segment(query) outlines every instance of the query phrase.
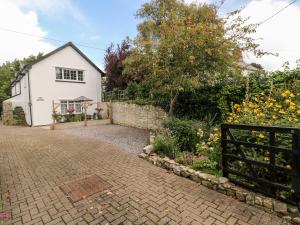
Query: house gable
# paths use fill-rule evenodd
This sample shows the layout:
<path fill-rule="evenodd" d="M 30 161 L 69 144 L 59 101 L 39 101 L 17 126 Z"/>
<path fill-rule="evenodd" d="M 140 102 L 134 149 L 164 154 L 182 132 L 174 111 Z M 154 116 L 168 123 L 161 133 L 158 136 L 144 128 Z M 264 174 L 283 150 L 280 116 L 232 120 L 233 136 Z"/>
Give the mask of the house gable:
<path fill-rule="evenodd" d="M 45 55 L 38 60 L 32 63 L 27 65 L 26 67 L 29 69 L 34 65 L 37 64 L 47 58 L 68 47 L 70 47 L 72 48 L 80 55 L 99 72 L 103 76 L 106 74 L 90 60 L 86 55 L 75 46 L 72 42 L 69 42 L 64 45 Z"/>

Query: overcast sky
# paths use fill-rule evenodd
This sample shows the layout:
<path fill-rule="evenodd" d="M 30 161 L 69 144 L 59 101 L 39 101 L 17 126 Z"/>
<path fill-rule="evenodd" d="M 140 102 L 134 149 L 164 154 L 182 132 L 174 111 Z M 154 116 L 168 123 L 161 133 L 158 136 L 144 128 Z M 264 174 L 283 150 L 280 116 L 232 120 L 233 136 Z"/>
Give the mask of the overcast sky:
<path fill-rule="evenodd" d="M 103 69 L 103 61 L 104 51 L 111 42 L 118 43 L 127 36 L 132 37 L 136 36 L 136 26 L 139 22 L 134 15 L 138 9 L 145 0 L 111 0 L 107 1 L 91 0 L 87 1 L 81 0 L 0 0 L 0 63 L 5 61 L 23 57 L 40 52 L 46 53 L 58 47 L 68 41 L 71 41 L 97 47 L 99 49 L 94 49 L 77 46 L 98 65 Z M 288 60 L 293 67 L 295 65 L 295 61 L 300 58 L 300 31 L 299 27 L 300 15 L 300 1 L 289 7 L 281 13 L 259 27 L 255 36 L 263 49 L 270 52 L 279 54 L 279 57 L 271 56 L 267 56 L 257 59 L 249 54 L 245 56 L 246 62 L 254 62 L 262 64 L 266 69 L 271 70 L 281 69 L 282 64 Z M 287 0 L 226 0 L 221 9 L 221 14 L 243 7 L 242 15 L 246 17 L 250 16 L 250 21 L 256 23 L 264 20 L 291 2 Z M 32 34 L 39 37 L 31 37 L 19 34 L 1 30 L 1 28 L 23 32 Z M 216 1 L 210 0 L 186 0 L 187 3 L 191 2 L 210 3 Z M 50 40 L 44 38 L 54 38 L 64 41 L 61 42 Z"/>

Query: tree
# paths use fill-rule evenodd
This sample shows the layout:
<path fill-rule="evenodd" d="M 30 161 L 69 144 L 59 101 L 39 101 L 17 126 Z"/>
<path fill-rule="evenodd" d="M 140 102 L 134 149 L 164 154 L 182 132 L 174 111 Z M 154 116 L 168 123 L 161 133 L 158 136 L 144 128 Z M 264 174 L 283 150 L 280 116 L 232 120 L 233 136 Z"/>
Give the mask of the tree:
<path fill-rule="evenodd" d="M 21 60 L 15 59 L 14 61 L 10 62 L 9 61 L 4 63 L 0 66 L 0 112 L 2 112 L 2 101 L 10 97 L 11 93 L 11 89 L 10 86 L 11 82 L 15 77 L 16 73 L 20 70 L 22 64 L 26 64 L 31 63 L 39 59 L 43 56 L 43 53 L 40 53 L 36 56 L 32 55 Z"/>
<path fill-rule="evenodd" d="M 120 46 L 118 43 L 116 50 L 115 48 L 114 50 L 114 46 L 115 45 L 111 44 L 106 51 L 105 58 L 105 70 L 107 79 L 106 82 L 107 82 L 106 87 L 107 90 L 110 91 L 114 88 L 126 88 L 128 81 L 128 77 L 127 77 L 122 74 L 124 67 L 123 62 L 131 53 L 131 47 L 129 39 L 128 38 L 124 40 L 123 40 Z"/>
<path fill-rule="evenodd" d="M 125 61 L 125 68 L 126 74 L 134 74 L 138 71 L 143 71 L 146 82 L 149 82 L 152 86 L 151 91 L 153 95 L 160 91 L 160 94 L 169 96 L 169 114 L 173 115 L 173 110 L 175 106 L 178 95 L 182 92 L 187 91 L 192 91 L 202 86 L 212 86 L 235 79 L 240 78 L 241 70 L 238 63 L 242 57 L 242 53 L 246 51 L 251 52 L 258 56 L 266 53 L 259 50 L 258 46 L 250 36 L 255 31 L 256 25 L 246 25 L 246 20 L 240 17 L 238 11 L 233 12 L 225 19 L 218 16 L 217 6 L 204 4 L 196 5 L 197 4 L 186 5 L 183 1 L 175 0 L 154 0 L 144 4 L 138 12 L 137 16 L 144 21 L 138 25 L 138 35 L 135 40 L 135 44 L 132 53 Z"/>

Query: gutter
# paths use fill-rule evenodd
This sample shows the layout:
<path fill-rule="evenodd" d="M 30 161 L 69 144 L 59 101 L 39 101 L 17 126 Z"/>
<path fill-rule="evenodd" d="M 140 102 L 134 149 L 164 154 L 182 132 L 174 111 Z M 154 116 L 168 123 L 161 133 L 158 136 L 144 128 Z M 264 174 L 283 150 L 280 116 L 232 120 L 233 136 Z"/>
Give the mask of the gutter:
<path fill-rule="evenodd" d="M 30 113 L 30 126 L 31 128 L 33 124 L 32 113 L 32 107 L 31 94 L 30 79 L 30 74 L 29 70 L 27 70 L 28 74 L 28 86 L 29 100 L 29 104 L 28 102 Z"/>

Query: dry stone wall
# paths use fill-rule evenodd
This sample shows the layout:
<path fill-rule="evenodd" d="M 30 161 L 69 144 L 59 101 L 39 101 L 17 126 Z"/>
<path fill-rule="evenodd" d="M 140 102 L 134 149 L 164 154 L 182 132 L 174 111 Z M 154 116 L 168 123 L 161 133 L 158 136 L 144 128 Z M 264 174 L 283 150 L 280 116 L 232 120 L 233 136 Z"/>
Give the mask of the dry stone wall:
<path fill-rule="evenodd" d="M 147 105 L 143 106 L 121 102 L 114 102 L 111 107 L 113 123 L 128 126 L 140 128 L 144 129 L 155 130 L 162 128 L 163 121 L 168 117 L 165 111 L 158 107 Z"/>
<path fill-rule="evenodd" d="M 13 109 L 12 102 L 8 101 L 4 101 L 6 102 L 3 102 L 3 109 L 2 120 L 4 125 L 12 125 L 13 121 Z"/>

